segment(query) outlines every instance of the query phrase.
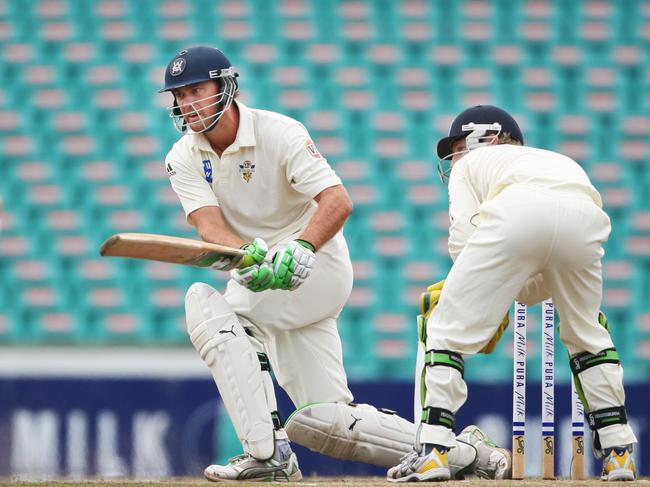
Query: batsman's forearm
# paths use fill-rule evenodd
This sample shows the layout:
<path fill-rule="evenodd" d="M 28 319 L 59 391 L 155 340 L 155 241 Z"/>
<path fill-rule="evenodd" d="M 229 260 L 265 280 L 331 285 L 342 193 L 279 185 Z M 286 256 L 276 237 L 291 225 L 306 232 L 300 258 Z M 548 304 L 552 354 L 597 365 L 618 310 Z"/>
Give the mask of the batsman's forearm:
<path fill-rule="evenodd" d="M 209 242 L 216 243 L 230 247 L 239 248 L 246 243 L 241 238 L 229 232 L 209 232 L 204 235 L 203 233 L 201 236 L 203 240 Z"/>
<path fill-rule="evenodd" d="M 318 209 L 311 219 L 306 228 L 299 238 L 308 241 L 318 249 L 333 237 L 343 226 L 352 211 L 352 203 L 343 186 L 336 186 L 323 191 L 316 199 L 318 203 Z"/>
<path fill-rule="evenodd" d="M 207 227 L 209 228 L 199 229 L 199 233 L 202 240 L 208 242 L 224 245 L 230 247 L 239 248 L 245 243 L 242 239 L 227 229 L 221 228 Z"/>
<path fill-rule="evenodd" d="M 222 215 L 220 209 L 216 206 L 207 206 L 198 209 L 189 214 L 188 222 L 196 228 L 202 240 L 209 242 L 237 248 L 241 247 L 245 242 L 229 228 Z"/>

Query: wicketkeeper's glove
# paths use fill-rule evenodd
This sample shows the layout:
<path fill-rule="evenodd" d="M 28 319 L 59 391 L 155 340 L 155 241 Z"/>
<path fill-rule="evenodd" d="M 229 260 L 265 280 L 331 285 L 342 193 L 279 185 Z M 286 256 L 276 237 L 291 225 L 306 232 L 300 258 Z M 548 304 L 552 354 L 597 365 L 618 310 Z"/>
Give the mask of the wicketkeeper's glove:
<path fill-rule="evenodd" d="M 272 260 L 273 268 L 275 279 L 272 285 L 272 289 L 294 290 L 300 286 L 308 277 L 312 269 L 315 259 L 315 248 L 311 243 L 301 239 L 297 239 L 288 243 L 281 249 L 276 252 Z"/>
<path fill-rule="evenodd" d="M 498 342 L 509 325 L 509 314 L 507 311 L 500 324 L 498 329 L 490 340 L 480 351 L 480 353 L 489 354 L 493 352 Z"/>
<path fill-rule="evenodd" d="M 428 318 L 438 303 L 443 287 L 445 280 L 442 280 L 438 282 L 427 287 L 427 291 L 420 294 L 419 302 L 420 314 L 427 318 Z"/>
<path fill-rule="evenodd" d="M 421 294 L 419 299 L 420 313 L 427 320 L 437 305 L 440 298 L 445 281 L 443 280 L 427 287 L 427 291 Z M 493 352 L 498 342 L 509 325 L 509 315 L 507 312 L 494 335 L 486 345 L 481 349 L 479 353 L 484 353 L 488 354 Z"/>

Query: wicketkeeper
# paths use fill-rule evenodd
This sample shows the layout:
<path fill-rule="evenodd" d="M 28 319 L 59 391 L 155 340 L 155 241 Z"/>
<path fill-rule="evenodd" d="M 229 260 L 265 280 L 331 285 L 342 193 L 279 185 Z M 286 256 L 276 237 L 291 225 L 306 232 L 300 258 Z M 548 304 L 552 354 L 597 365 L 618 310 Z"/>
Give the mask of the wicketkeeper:
<path fill-rule="evenodd" d="M 571 355 L 570 363 L 594 438 L 596 456 L 603 459 L 602 480 L 633 480 L 637 474 L 630 454 L 636 439 L 628 423 L 624 404 L 623 371 L 611 338 L 599 315 L 602 294 L 601 247 L 610 234 L 610 220 L 602 208 L 601 197 L 579 165 L 568 157 L 549 151 L 523 146 L 523 136 L 517 123 L 508 113 L 494 106 L 477 106 L 465 110 L 452 122 L 449 135 L 438 142 L 439 170 L 443 182 L 448 182 L 450 219 L 449 248 L 454 264 L 441 289 L 439 302 L 426 322 L 425 395 L 416 451 L 388 471 L 389 481 L 446 480 L 451 477 L 447 456 L 455 440 L 453 428 L 455 414 L 466 400 L 467 388 L 464 379 L 464 357 L 481 351 L 503 332 L 503 319 L 515 299 L 530 305 L 552 297 L 560 318 L 560 338 Z"/>

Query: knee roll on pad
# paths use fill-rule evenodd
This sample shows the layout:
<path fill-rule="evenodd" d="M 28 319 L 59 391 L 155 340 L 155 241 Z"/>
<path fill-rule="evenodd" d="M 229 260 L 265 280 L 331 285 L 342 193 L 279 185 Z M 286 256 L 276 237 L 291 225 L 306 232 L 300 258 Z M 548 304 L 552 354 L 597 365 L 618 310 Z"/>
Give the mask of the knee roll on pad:
<path fill-rule="evenodd" d="M 186 309 L 187 327 L 192 343 L 210 369 L 224 404 L 246 451 L 258 459 L 266 459 L 272 457 L 274 450 L 274 423 L 269 406 L 264 388 L 262 367 L 264 367 L 243 327 L 225 299 L 211 286 L 201 283 L 195 283 L 190 288 L 186 296 Z"/>

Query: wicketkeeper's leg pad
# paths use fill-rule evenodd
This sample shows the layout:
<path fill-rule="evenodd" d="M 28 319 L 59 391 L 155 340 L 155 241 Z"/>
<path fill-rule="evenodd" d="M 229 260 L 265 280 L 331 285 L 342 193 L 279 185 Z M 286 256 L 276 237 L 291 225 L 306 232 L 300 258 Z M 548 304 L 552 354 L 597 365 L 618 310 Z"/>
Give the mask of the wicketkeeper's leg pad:
<path fill-rule="evenodd" d="M 612 347 L 593 354 L 586 352 L 579 353 L 570 357 L 570 366 L 575 379 L 576 388 L 584 407 L 588 425 L 594 434 L 593 448 L 597 457 L 602 458 L 605 449 L 616 446 L 631 445 L 637 441 L 628 423 L 624 404 L 625 398 L 623 386 L 623 370 L 620 364 L 618 352 Z"/>
<path fill-rule="evenodd" d="M 391 411 L 379 409 L 366 404 L 320 403 L 308 405 L 295 411 L 288 419 L 285 426 L 290 440 L 317 452 L 339 459 L 367 463 L 388 468 L 399 464 L 401 457 L 414 449 L 416 428 L 414 424 L 404 419 Z M 448 458 L 452 474 L 467 470 L 476 460 L 476 450 L 470 445 L 457 441 L 457 447 L 449 451 Z"/>
<path fill-rule="evenodd" d="M 192 343 L 210 369 L 222 399 L 245 450 L 254 457 L 262 460 L 270 458 L 274 452 L 274 424 L 265 391 L 261 362 L 247 334 L 229 305 L 217 290 L 204 283 L 194 283 L 188 291 L 185 299 L 187 328 Z"/>

